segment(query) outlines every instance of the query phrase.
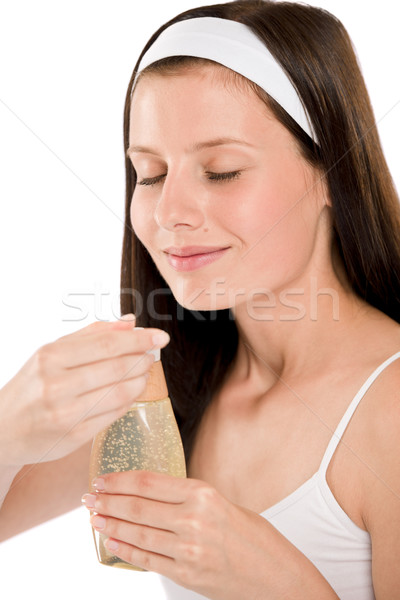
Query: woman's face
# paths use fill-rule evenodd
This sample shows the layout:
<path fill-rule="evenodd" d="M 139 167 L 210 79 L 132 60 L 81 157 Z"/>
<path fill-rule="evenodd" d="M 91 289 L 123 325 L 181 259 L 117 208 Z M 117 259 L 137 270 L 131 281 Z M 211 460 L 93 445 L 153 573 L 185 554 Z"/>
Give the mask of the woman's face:
<path fill-rule="evenodd" d="M 130 156 L 137 175 L 137 182 L 131 203 L 131 220 L 135 233 L 147 249 L 180 305 L 193 310 L 211 310 L 237 306 L 259 290 L 269 290 L 275 294 L 298 283 L 311 259 L 320 211 L 324 203 L 319 176 L 300 155 L 291 135 L 272 115 L 250 88 L 225 84 L 216 67 L 203 67 L 175 76 L 145 76 L 138 84 L 133 97 L 130 130 Z"/>

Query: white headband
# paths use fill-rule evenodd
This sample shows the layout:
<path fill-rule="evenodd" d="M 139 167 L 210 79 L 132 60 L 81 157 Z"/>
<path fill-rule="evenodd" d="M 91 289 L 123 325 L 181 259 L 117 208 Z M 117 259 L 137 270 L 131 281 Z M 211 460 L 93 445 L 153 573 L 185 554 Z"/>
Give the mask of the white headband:
<path fill-rule="evenodd" d="M 291 81 L 264 44 L 247 25 L 231 20 L 212 17 L 199 17 L 176 22 L 163 31 L 145 54 L 140 62 L 135 81 L 141 70 L 160 59 L 171 56 L 184 55 L 205 58 L 219 63 L 238 73 L 257 84 L 279 103 L 310 137 L 317 141 L 312 129 L 311 122 L 299 96 Z"/>

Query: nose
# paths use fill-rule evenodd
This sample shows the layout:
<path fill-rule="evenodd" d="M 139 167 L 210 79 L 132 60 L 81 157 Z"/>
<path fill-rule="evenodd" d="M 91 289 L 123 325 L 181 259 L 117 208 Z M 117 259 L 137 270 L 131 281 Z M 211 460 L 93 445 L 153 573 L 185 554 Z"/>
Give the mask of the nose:
<path fill-rule="evenodd" d="M 182 229 L 198 229 L 204 224 L 205 216 L 200 201 L 200 190 L 196 188 L 196 183 L 193 178 L 180 172 L 173 173 L 170 171 L 166 176 L 163 183 L 161 195 L 157 203 L 154 214 L 154 218 L 159 227 L 171 231 L 176 231 Z"/>

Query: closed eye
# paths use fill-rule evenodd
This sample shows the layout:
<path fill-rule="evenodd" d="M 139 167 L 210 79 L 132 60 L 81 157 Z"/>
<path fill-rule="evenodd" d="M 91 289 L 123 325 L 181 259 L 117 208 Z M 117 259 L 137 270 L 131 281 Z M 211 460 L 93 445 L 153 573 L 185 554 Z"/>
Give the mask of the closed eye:
<path fill-rule="evenodd" d="M 209 175 L 208 179 L 212 181 L 229 181 L 235 179 L 236 179 L 240 176 L 241 172 L 242 171 L 233 171 L 235 172 L 219 173 L 213 173 L 207 172 L 207 175 Z"/>
<path fill-rule="evenodd" d="M 237 178 L 241 175 L 241 171 L 233 171 L 235 172 L 220 173 L 206 172 L 209 180 L 215 182 L 224 182 L 230 181 Z M 165 174 L 159 176 L 151 178 L 145 178 L 138 182 L 138 185 L 153 186 L 160 182 L 167 175 Z"/>
<path fill-rule="evenodd" d="M 138 182 L 137 181 L 138 185 L 151 186 L 155 185 L 161 181 L 165 176 L 166 175 L 161 175 L 156 177 L 150 178 L 145 178 Z"/>

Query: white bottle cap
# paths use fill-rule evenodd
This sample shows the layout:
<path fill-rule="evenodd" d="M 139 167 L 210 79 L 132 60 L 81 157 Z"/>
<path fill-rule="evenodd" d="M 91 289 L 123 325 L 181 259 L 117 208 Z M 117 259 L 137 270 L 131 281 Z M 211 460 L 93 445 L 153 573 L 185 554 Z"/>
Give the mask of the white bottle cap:
<path fill-rule="evenodd" d="M 153 354 L 154 358 L 155 358 L 155 362 L 158 361 L 160 361 L 161 353 L 160 348 L 155 348 L 148 351 L 146 352 L 149 354 Z"/>
<path fill-rule="evenodd" d="M 155 361 L 160 361 L 161 353 L 161 352 L 160 348 L 154 348 L 149 350 L 145 353 L 152 354 L 153 354 Z M 145 329 L 142 327 L 135 327 L 134 329 L 138 330 L 141 329 L 139 330 Z"/>

